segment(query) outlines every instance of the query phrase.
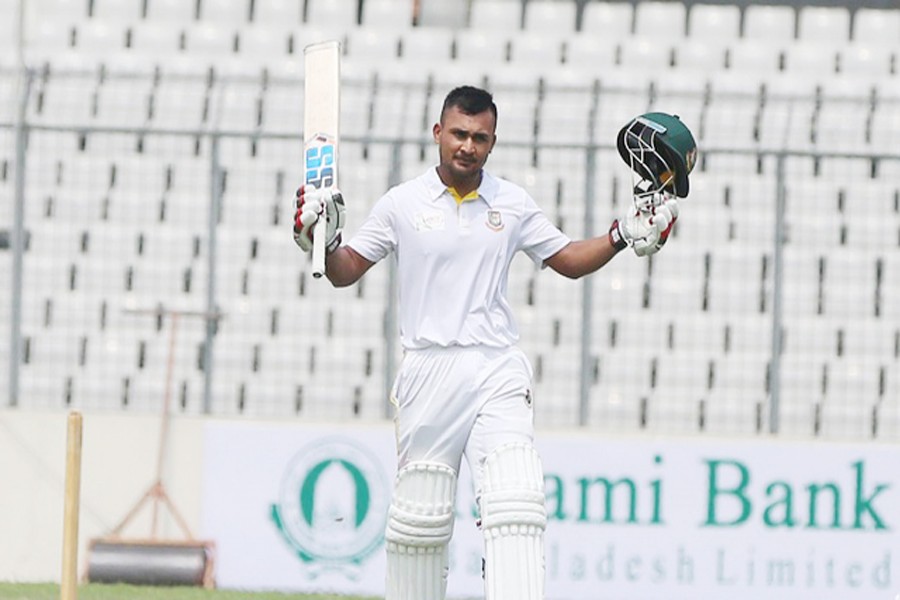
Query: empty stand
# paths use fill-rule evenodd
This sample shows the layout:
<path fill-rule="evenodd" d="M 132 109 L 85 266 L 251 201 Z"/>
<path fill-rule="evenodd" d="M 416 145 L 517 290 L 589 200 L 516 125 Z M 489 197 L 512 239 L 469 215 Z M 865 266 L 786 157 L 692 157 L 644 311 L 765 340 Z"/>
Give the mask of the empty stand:
<path fill-rule="evenodd" d="M 744 10 L 744 16 L 742 34 L 745 39 L 758 40 L 763 40 L 775 43 L 783 43 L 793 41 L 796 37 L 796 10 L 793 6 L 777 5 L 750 4 Z"/>
<path fill-rule="evenodd" d="M 532 0 L 524 4 L 523 29 L 543 35 L 556 35 L 560 36 L 569 35 L 576 31 L 577 3 L 571 0 L 562 1 L 550 0 Z"/>
<path fill-rule="evenodd" d="M 634 12 L 633 5 L 628 2 L 589 2 L 584 5 L 580 30 L 585 34 L 607 39 L 626 39 L 632 34 L 634 25 Z"/>
<path fill-rule="evenodd" d="M 851 13 L 847 7 L 839 6 L 815 6 L 808 5 L 799 7 L 797 17 L 797 39 L 818 42 L 833 45 L 850 40 L 851 30 Z"/>
<path fill-rule="evenodd" d="M 650 0 L 636 3 L 634 17 L 634 34 L 643 37 L 662 39 L 669 43 L 679 40 L 685 36 L 687 24 L 687 12 L 685 4 L 678 2 L 667 2 Z"/>
<path fill-rule="evenodd" d="M 741 10 L 739 6 L 732 4 L 704 4 L 700 3 L 691 5 L 688 12 L 687 33 L 691 39 L 711 42 L 728 43 L 740 37 L 741 17 Z"/>

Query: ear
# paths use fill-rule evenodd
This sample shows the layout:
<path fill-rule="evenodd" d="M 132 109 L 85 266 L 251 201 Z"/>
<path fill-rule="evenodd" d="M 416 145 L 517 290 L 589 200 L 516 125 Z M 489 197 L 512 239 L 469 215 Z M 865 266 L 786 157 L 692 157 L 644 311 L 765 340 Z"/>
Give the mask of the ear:
<path fill-rule="evenodd" d="M 438 122 L 434 124 L 433 129 L 433 138 L 435 143 L 439 143 L 439 139 L 441 131 L 441 126 L 439 122 Z"/>

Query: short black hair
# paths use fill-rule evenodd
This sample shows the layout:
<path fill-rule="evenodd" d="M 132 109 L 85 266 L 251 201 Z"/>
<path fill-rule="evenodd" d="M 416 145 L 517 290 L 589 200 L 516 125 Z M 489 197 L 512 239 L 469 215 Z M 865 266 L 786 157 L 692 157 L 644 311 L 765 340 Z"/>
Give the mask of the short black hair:
<path fill-rule="evenodd" d="M 469 115 L 479 114 L 485 111 L 489 110 L 493 113 L 496 127 L 497 117 L 497 107 L 493 100 L 492 94 L 483 89 L 472 86 L 467 85 L 457 87 L 450 91 L 446 97 L 443 104 L 441 114 L 441 120 L 444 114 L 449 108 L 456 107 L 463 113 Z"/>

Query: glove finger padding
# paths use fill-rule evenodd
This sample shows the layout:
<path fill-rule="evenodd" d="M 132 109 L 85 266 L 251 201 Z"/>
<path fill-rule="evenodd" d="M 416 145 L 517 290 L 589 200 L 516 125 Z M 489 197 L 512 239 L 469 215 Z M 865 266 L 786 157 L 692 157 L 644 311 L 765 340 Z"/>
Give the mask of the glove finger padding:
<path fill-rule="evenodd" d="M 334 251 L 340 243 L 341 231 L 344 225 L 345 217 L 345 206 L 341 193 L 335 188 L 318 189 L 314 188 L 307 190 L 305 185 L 298 190 L 297 201 L 297 212 L 295 216 L 294 233 L 295 241 L 301 249 L 307 252 L 311 250 L 313 245 L 312 237 L 313 227 L 324 214 L 326 221 L 325 244 L 328 252 Z"/>
<path fill-rule="evenodd" d="M 610 231 L 614 245 L 620 248 L 630 245 L 637 256 L 647 256 L 656 253 L 665 243 L 678 214 L 678 206 L 674 198 L 669 198 L 651 210 L 636 210 L 614 223 Z M 616 244 L 616 240 L 621 240 L 620 245 Z"/>

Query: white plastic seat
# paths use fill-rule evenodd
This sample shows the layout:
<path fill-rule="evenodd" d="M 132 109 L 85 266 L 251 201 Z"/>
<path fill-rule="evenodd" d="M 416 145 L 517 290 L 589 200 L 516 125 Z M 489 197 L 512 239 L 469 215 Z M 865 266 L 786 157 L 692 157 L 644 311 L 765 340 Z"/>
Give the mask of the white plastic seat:
<path fill-rule="evenodd" d="M 165 22 L 148 20 L 133 27 L 130 35 L 131 49 L 135 52 L 153 56 L 157 59 L 163 59 L 181 51 L 182 29 L 177 25 Z"/>
<path fill-rule="evenodd" d="M 586 74 L 596 70 L 614 66 L 618 58 L 618 50 L 619 46 L 617 42 L 608 40 L 603 37 L 586 32 L 573 35 L 565 41 L 565 63 L 573 68 L 583 70 Z"/>
<path fill-rule="evenodd" d="M 133 23 L 143 18 L 143 0 L 93 0 L 92 18 L 95 20 L 102 20 L 107 22 L 128 23 Z"/>
<path fill-rule="evenodd" d="M 528 31 L 515 33 L 509 39 L 509 56 L 510 62 L 515 64 L 530 65 L 533 69 L 551 70 L 559 65 L 562 59 L 564 41 L 563 37 L 552 34 L 539 34 L 535 32 Z"/>
<path fill-rule="evenodd" d="M 595 92 L 591 80 L 585 79 L 584 72 L 579 69 L 561 67 L 547 72 L 542 78 L 545 94 L 540 104 L 539 133 L 541 141 L 553 143 L 585 143 L 589 140 L 591 112 L 593 108 Z"/>
<path fill-rule="evenodd" d="M 879 400 L 878 385 L 879 365 L 863 360 L 846 357 L 839 360 L 831 360 L 827 365 L 827 378 L 826 397 L 822 403 L 821 422 L 821 436 L 832 439 L 851 439 L 858 440 L 871 438 L 873 430 L 873 412 Z"/>
<path fill-rule="evenodd" d="M 634 35 L 643 36 L 657 40 L 657 44 L 661 40 L 672 42 L 685 37 L 687 21 L 686 5 L 681 2 L 666 2 L 655 0 L 650 0 L 637 3 L 635 7 L 634 20 Z"/>
<path fill-rule="evenodd" d="M 147 21 L 159 21 L 171 24 L 179 24 L 183 26 L 195 20 L 196 16 L 195 7 L 195 3 L 181 0 L 146 0 L 146 17 Z"/>
<path fill-rule="evenodd" d="M 816 145 L 824 150 L 840 147 L 850 151 L 862 152 L 868 150 L 867 130 L 870 113 L 870 105 L 874 91 L 873 85 L 866 85 L 865 80 L 853 78 L 833 77 L 823 79 L 819 89 L 821 102 L 813 130 Z"/>
<path fill-rule="evenodd" d="M 795 41 L 784 48 L 783 57 L 783 63 L 784 71 L 804 77 L 816 77 L 823 80 L 835 76 L 837 65 L 837 53 L 836 44 L 822 41 L 811 41 L 804 39 Z"/>
<path fill-rule="evenodd" d="M 332 27 L 350 29 L 354 28 L 358 25 L 357 3 L 340 0 L 307 0 L 305 22 L 310 25 L 318 27 Z"/>
<path fill-rule="evenodd" d="M 728 65 L 730 70 L 737 73 L 770 75 L 780 71 L 783 51 L 783 45 L 774 40 L 768 41 L 756 39 L 743 39 L 731 45 L 728 54 Z"/>
<path fill-rule="evenodd" d="M 862 6 L 855 10 L 852 25 L 852 38 L 854 42 L 876 45 L 883 45 L 890 48 L 896 48 L 896 33 L 900 28 L 900 11 L 896 8 L 874 8 Z"/>
<path fill-rule="evenodd" d="M 642 403 L 650 395 L 650 383 L 651 365 L 647 356 L 634 356 L 621 352 L 606 351 L 599 356 L 599 380 L 591 387 L 590 426 L 613 431 L 633 431 L 641 427 L 641 412 Z"/>
<path fill-rule="evenodd" d="M 710 80 L 710 103 L 706 110 L 702 129 L 693 132 L 697 138 L 697 142 L 707 146 L 720 147 L 754 147 L 757 143 L 755 127 L 760 108 L 761 82 L 745 73 L 731 70 L 719 74 Z"/>
<path fill-rule="evenodd" d="M 226 26 L 234 29 L 242 27 L 249 22 L 250 16 L 250 8 L 251 2 L 248 0 L 200 0 L 199 7 L 199 20 L 204 22 L 217 24 L 221 26 Z"/>
<path fill-rule="evenodd" d="M 372 30 L 395 30 L 399 28 L 403 30 L 412 27 L 412 4 L 404 0 L 369 0 L 362 3 L 361 23 L 364 28 Z"/>
<path fill-rule="evenodd" d="M 76 45 L 77 51 L 92 55 L 120 52 L 125 49 L 126 32 L 123 27 L 104 21 L 91 19 L 84 22 L 76 28 Z"/>
<path fill-rule="evenodd" d="M 806 5 L 798 7 L 797 20 L 797 38 L 801 40 L 829 43 L 833 45 L 849 41 L 851 32 L 850 26 L 851 20 L 850 10 L 843 6 L 818 6 Z"/>
<path fill-rule="evenodd" d="M 237 46 L 236 30 L 229 25 L 215 22 L 201 21 L 186 28 L 184 32 L 184 50 L 195 58 L 208 57 L 223 62 L 229 57 L 234 54 Z"/>
<path fill-rule="evenodd" d="M 469 63 L 479 63 L 483 65 L 495 65 L 507 63 L 509 42 L 507 37 L 499 32 L 483 29 L 468 29 L 457 31 L 455 38 L 455 57 L 458 62 Z"/>
<path fill-rule="evenodd" d="M 740 7 L 736 5 L 704 4 L 692 4 L 688 13 L 688 36 L 692 39 L 724 42 L 736 39 L 740 36 L 740 24 L 741 18 Z"/>
<path fill-rule="evenodd" d="M 743 36 L 745 39 L 762 40 L 785 43 L 795 39 L 796 13 L 794 6 L 778 5 L 761 5 L 753 4 L 747 6 L 744 10 Z"/>
<path fill-rule="evenodd" d="M 627 39 L 633 32 L 634 9 L 630 2 L 588 2 L 584 6 L 580 31 L 584 34 L 606 39 Z"/>
<path fill-rule="evenodd" d="M 294 27 L 302 23 L 303 17 L 303 0 L 265 0 L 254 2 L 253 7 L 254 11 L 253 16 L 253 23 L 265 27 L 271 26 Z"/>
<path fill-rule="evenodd" d="M 672 50 L 668 45 L 660 43 L 658 38 L 641 36 L 637 34 L 629 40 L 620 45 L 620 67 L 627 69 L 643 70 L 653 72 L 657 72 L 670 69 L 672 64 Z"/>
<path fill-rule="evenodd" d="M 400 42 L 399 38 L 388 31 L 382 31 L 366 28 L 361 28 L 351 32 L 348 37 L 347 44 L 347 59 L 361 63 L 368 63 L 380 67 L 383 63 L 390 62 L 396 59 L 398 55 Z"/>
<path fill-rule="evenodd" d="M 523 14 L 523 3 L 518 0 L 481 0 L 471 3 L 469 22 L 469 28 L 493 32 L 509 32 L 521 29 Z"/>
<path fill-rule="evenodd" d="M 576 21 L 577 3 L 572 0 L 562 2 L 555 0 L 532 0 L 524 4 L 524 16 L 523 29 L 541 35 L 553 32 L 553 34 L 568 35 L 576 32 Z"/>
<path fill-rule="evenodd" d="M 754 434 L 766 428 L 768 393 L 766 386 L 768 363 L 767 356 L 758 354 L 717 356 L 714 363 L 712 386 L 706 398 L 705 407 L 705 431 L 713 435 L 736 434 Z"/>
<path fill-rule="evenodd" d="M 417 62 L 426 63 L 433 61 L 449 61 L 453 55 L 454 33 L 450 28 L 411 28 L 402 33 L 400 40 L 401 47 L 400 62 L 405 63 L 413 63 Z"/>
<path fill-rule="evenodd" d="M 419 0 L 416 21 L 416 26 L 436 29 L 445 28 L 453 30 L 467 26 L 468 3 L 460 1 L 436 0 Z"/>
<path fill-rule="evenodd" d="M 848 77 L 870 77 L 878 78 L 890 76 L 891 66 L 894 54 L 893 49 L 876 41 L 862 40 L 839 47 L 838 54 L 839 72 Z"/>
<path fill-rule="evenodd" d="M 767 77 L 765 85 L 765 103 L 761 114 L 760 129 L 760 142 L 765 147 L 788 148 L 798 150 L 808 149 L 813 145 L 812 128 L 812 117 L 816 108 L 816 96 L 817 80 L 786 73 L 779 76 Z"/>
<path fill-rule="evenodd" d="M 695 36 L 691 36 L 683 42 L 673 47 L 673 61 L 676 68 L 675 72 L 683 74 L 691 74 L 713 78 L 727 66 L 728 48 L 725 41 L 714 38 L 706 38 Z"/>
<path fill-rule="evenodd" d="M 253 25 L 244 27 L 238 31 L 237 36 L 239 53 L 242 57 L 265 61 L 288 57 L 290 37 L 290 28 L 286 26 L 280 27 L 275 24 L 269 25 Z"/>

